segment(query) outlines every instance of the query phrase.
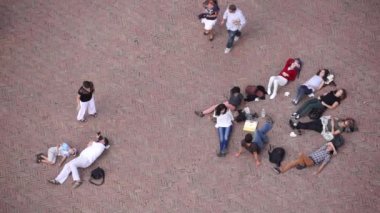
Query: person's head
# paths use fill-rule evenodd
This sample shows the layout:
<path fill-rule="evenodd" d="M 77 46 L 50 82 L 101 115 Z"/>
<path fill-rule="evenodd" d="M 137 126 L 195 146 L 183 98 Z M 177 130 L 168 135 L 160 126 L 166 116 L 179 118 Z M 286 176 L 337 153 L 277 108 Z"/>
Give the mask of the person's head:
<path fill-rule="evenodd" d="M 340 125 L 343 127 L 344 127 L 344 131 L 349 133 L 353 132 L 357 130 L 356 125 L 356 123 L 354 119 L 352 118 L 347 118 L 342 120 Z"/>
<path fill-rule="evenodd" d="M 240 87 L 234 86 L 230 91 L 231 95 L 236 94 L 241 92 Z"/>
<path fill-rule="evenodd" d="M 223 104 L 219 104 L 215 109 L 215 115 L 218 116 L 222 114 L 225 114 L 227 110 L 227 107 Z"/>
<path fill-rule="evenodd" d="M 228 9 L 230 13 L 235 13 L 237 9 L 236 5 L 232 4 L 230 5 L 229 5 Z"/>
<path fill-rule="evenodd" d="M 212 0 L 208 0 L 206 6 L 209 10 L 210 9 L 214 7 L 215 6 L 215 2 Z"/>
<path fill-rule="evenodd" d="M 103 139 L 98 142 L 102 143 L 106 148 L 109 144 L 109 142 L 107 138 L 105 137 L 103 137 Z"/>
<path fill-rule="evenodd" d="M 90 81 L 83 81 L 83 87 L 89 89 L 91 88 L 92 84 Z"/>
<path fill-rule="evenodd" d="M 327 78 L 327 77 L 330 73 L 331 72 L 327 69 L 321 69 L 317 72 L 316 76 L 317 75 L 320 77 L 325 81 L 329 80 Z"/>
<path fill-rule="evenodd" d="M 98 142 L 102 140 L 103 139 L 103 135 L 102 137 L 100 130 L 98 133 L 97 131 L 97 137 L 96 135 L 97 140 L 96 141 Z"/>
<path fill-rule="evenodd" d="M 339 89 L 334 91 L 334 95 L 340 99 L 340 100 L 344 100 L 347 96 L 346 90 L 344 89 Z"/>
<path fill-rule="evenodd" d="M 330 143 L 327 143 L 327 148 L 326 149 L 329 153 L 330 155 L 337 154 L 336 148 L 334 146 L 332 142 L 328 142 Z"/>
<path fill-rule="evenodd" d="M 77 149 L 75 148 L 70 148 L 69 151 L 70 155 L 76 156 L 77 153 Z"/>
<path fill-rule="evenodd" d="M 247 145 L 248 144 L 252 143 L 253 138 L 252 134 L 249 133 L 245 135 L 244 141 Z"/>
<path fill-rule="evenodd" d="M 300 70 L 301 68 L 302 63 L 300 59 L 301 58 L 295 58 L 293 63 L 291 65 L 292 67 L 297 69 Z"/>

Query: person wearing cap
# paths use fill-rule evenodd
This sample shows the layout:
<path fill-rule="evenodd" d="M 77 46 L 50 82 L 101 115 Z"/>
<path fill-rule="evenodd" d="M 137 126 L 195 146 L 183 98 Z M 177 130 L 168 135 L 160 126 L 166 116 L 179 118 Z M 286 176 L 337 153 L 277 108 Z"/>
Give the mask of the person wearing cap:
<path fill-rule="evenodd" d="M 327 143 L 317 150 L 313 152 L 308 156 L 303 153 L 299 155 L 298 159 L 292 161 L 280 167 L 275 167 L 273 168 L 276 173 L 281 174 L 279 173 L 284 173 L 290 169 L 297 167 L 297 169 L 302 169 L 308 167 L 310 167 L 316 165 L 320 165 L 318 169 L 315 173 L 316 175 L 320 173 L 324 168 L 330 160 L 332 156 L 337 154 L 337 151 L 332 142 Z"/>
<path fill-rule="evenodd" d="M 242 29 L 246 24 L 246 19 L 241 10 L 236 7 L 236 5 L 232 4 L 230 5 L 229 5 L 227 10 L 224 12 L 223 19 L 220 24 L 224 25 L 225 22 L 228 34 L 228 39 L 226 47 L 224 53 L 227 54 L 229 53 L 232 47 L 234 42 L 238 41 L 241 35 L 241 31 Z"/>
<path fill-rule="evenodd" d="M 54 147 L 50 147 L 48 150 L 48 155 L 46 156 L 42 153 L 38 154 L 37 157 L 37 163 L 43 163 L 51 165 L 54 165 L 56 162 L 57 156 L 58 156 L 62 157 L 60 163 L 59 161 L 59 166 L 63 166 L 62 165 L 67 158 L 71 155 L 75 156 L 77 152 L 78 151 L 74 148 L 71 148 L 67 143 L 63 143 Z"/>
<path fill-rule="evenodd" d="M 266 134 L 272 129 L 273 125 L 273 121 L 271 117 L 267 115 L 265 117 L 266 121 L 262 128 L 259 129 L 255 131 L 254 136 L 250 133 L 246 134 L 245 138 L 241 142 L 241 146 L 239 150 L 235 155 L 236 157 L 240 156 L 244 149 L 242 148 L 244 148 L 253 155 L 254 158 L 256 163 L 256 167 L 258 167 L 261 163 L 259 159 L 259 155 L 260 153 L 264 148 L 265 144 L 269 141 L 267 136 Z"/>
<path fill-rule="evenodd" d="M 82 151 L 78 157 L 65 164 L 65 165 L 61 171 L 55 179 L 48 180 L 48 182 L 53 184 L 58 185 L 62 184 L 68 177 L 71 173 L 74 181 L 73 184 L 73 188 L 75 188 L 79 187 L 82 183 L 82 182 L 79 175 L 78 168 L 86 168 L 90 166 L 104 151 L 104 150 L 109 148 L 109 144 L 108 139 L 105 137 L 98 141 L 90 141 L 85 149 Z"/>

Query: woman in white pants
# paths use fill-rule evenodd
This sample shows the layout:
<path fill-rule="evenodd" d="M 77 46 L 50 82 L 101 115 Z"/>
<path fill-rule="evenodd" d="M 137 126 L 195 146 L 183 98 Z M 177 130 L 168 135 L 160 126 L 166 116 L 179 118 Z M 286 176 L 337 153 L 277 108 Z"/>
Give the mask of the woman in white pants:
<path fill-rule="evenodd" d="M 81 181 L 80 176 L 78 170 L 78 168 L 86 168 L 90 166 L 104 151 L 106 149 L 109 147 L 108 143 L 108 139 L 104 137 L 103 139 L 98 142 L 94 141 L 90 141 L 87 146 L 87 148 L 82 151 L 78 157 L 72 160 L 66 164 L 65 165 L 61 171 L 55 179 L 48 180 L 48 182 L 57 185 L 63 184 L 70 174 L 71 173 L 74 181 L 73 184 L 73 188 L 76 188 L 80 186 L 82 182 Z"/>
<path fill-rule="evenodd" d="M 77 116 L 77 120 L 81 122 L 85 122 L 86 121 L 84 117 L 85 114 L 88 109 L 88 112 L 91 116 L 96 117 L 96 110 L 93 92 L 95 91 L 93 83 L 89 81 L 84 81 L 83 84 L 78 91 L 77 101 L 79 110 Z"/>

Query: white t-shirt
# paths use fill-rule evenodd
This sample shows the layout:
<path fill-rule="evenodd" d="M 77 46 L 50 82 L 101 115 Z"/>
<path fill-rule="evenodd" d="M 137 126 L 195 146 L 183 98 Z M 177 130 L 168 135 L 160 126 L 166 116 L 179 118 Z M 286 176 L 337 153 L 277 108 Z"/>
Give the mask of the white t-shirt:
<path fill-rule="evenodd" d="M 314 91 L 313 92 L 320 87 L 320 86 L 323 81 L 323 80 L 320 76 L 316 75 L 315 75 L 306 82 L 303 84 L 306 86 L 310 89 Z"/>
<path fill-rule="evenodd" d="M 223 127 L 228 127 L 232 125 L 232 120 L 233 122 L 234 118 L 231 111 L 229 110 L 224 114 L 222 114 L 218 116 L 215 115 L 215 111 L 213 116 L 217 119 L 217 121 L 215 126 L 216 128 Z"/>
<path fill-rule="evenodd" d="M 226 26 L 227 30 L 235 31 L 237 30 L 241 30 L 246 23 L 246 20 L 241 10 L 239 9 L 237 9 L 234 13 L 230 13 L 228 8 L 224 13 L 223 18 L 223 19 L 227 19 L 226 22 Z M 238 24 L 239 22 L 240 24 L 240 25 Z"/>
<path fill-rule="evenodd" d="M 93 142 L 92 145 L 83 150 L 80 154 L 81 157 L 84 157 L 88 159 L 91 163 L 91 164 L 102 154 L 105 149 L 105 148 L 104 144 L 97 142 Z"/>

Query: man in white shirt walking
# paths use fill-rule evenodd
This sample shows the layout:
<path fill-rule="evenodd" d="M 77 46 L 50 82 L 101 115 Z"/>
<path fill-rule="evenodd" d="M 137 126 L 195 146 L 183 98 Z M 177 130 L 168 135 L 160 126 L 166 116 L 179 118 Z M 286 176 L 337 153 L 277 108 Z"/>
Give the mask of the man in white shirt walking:
<path fill-rule="evenodd" d="M 48 182 L 53 184 L 58 185 L 62 184 L 68 177 L 71 172 L 74 181 L 73 184 L 73 188 L 75 188 L 79 187 L 82 183 L 79 175 L 78 168 L 86 168 L 90 166 L 104 151 L 106 149 L 109 147 L 108 143 L 108 139 L 104 137 L 105 138 L 102 138 L 98 141 L 90 141 L 87 146 L 86 149 L 83 150 L 78 157 L 72 160 L 66 164 L 65 165 L 61 171 L 55 179 L 48 180 Z"/>
<path fill-rule="evenodd" d="M 244 26 L 246 24 L 246 20 L 241 10 L 236 7 L 236 5 L 232 4 L 230 5 L 229 5 L 227 10 L 224 12 L 223 19 L 221 23 L 222 26 L 226 21 L 226 26 L 228 33 L 228 39 L 226 48 L 224 52 L 227 54 L 228 53 L 229 53 L 232 47 L 234 42 L 238 41 L 241 35 L 241 30 Z"/>

